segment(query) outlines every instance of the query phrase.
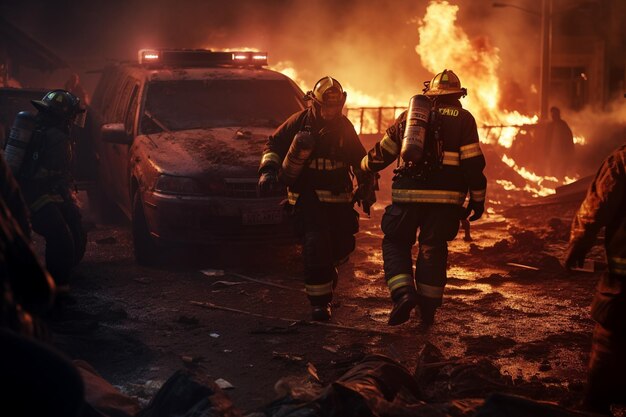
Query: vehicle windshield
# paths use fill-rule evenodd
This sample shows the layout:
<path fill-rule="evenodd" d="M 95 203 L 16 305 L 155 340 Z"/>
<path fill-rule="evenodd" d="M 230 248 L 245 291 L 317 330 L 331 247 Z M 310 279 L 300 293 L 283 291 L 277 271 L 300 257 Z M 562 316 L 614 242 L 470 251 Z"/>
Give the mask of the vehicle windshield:
<path fill-rule="evenodd" d="M 149 83 L 141 129 L 144 134 L 202 128 L 255 126 L 276 127 L 291 115 L 303 108 L 301 94 L 288 80 L 230 79 L 221 79 L 217 80 L 190 80 L 156 81 Z"/>

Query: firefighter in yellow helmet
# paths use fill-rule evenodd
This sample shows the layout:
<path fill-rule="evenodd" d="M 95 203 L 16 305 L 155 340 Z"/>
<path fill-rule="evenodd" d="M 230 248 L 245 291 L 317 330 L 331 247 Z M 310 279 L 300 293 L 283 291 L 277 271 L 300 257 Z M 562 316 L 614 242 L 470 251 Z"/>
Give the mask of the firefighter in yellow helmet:
<path fill-rule="evenodd" d="M 313 103 L 310 107 L 292 115 L 269 137 L 261 161 L 259 171 L 259 188 L 262 196 L 276 191 L 279 180 L 288 186 L 288 202 L 294 209 L 297 233 L 302 237 L 306 292 L 312 306 L 312 319 L 322 321 L 330 319 L 331 313 L 330 304 L 338 277 L 336 266 L 346 260 L 355 247 L 355 238 L 359 225 L 359 215 L 353 208 L 355 197 L 360 199 L 358 191 L 353 190 L 351 171 L 355 173 L 361 185 L 365 180 L 358 167 L 365 152 L 352 124 L 341 112 L 347 95 L 338 81 L 330 77 L 323 77 L 304 98 Z M 374 202 L 370 200 L 364 202 L 364 209 Z"/>
<path fill-rule="evenodd" d="M 408 111 L 403 112 L 362 160 L 361 168 L 365 171 L 380 171 L 397 160 L 402 163 L 395 171 L 392 188 L 392 204 L 387 207 L 382 219 L 384 274 L 394 305 L 388 321 L 388 325 L 397 325 L 408 321 L 412 310 L 417 306 L 423 326 L 428 327 L 433 323 L 436 309 L 441 305 L 446 282 L 447 242 L 456 237 L 461 219 L 477 220 L 483 215 L 486 186 L 486 179 L 482 172 L 485 166 L 485 160 L 480 149 L 476 123 L 472 115 L 461 107 L 460 99 L 467 94 L 457 76 L 451 70 L 445 70 L 425 84 L 424 95 L 416 95 L 411 99 Z M 415 244 L 418 231 L 419 250 L 413 275 L 411 248 Z M 467 207 L 463 207 L 468 191 L 470 197 Z"/>

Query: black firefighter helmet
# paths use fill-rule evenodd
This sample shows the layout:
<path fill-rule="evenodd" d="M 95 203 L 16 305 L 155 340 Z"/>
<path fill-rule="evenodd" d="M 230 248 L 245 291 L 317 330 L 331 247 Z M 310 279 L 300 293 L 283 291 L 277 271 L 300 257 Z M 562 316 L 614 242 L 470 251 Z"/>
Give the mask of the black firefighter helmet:
<path fill-rule="evenodd" d="M 79 114 L 85 112 L 85 109 L 80 106 L 80 99 L 69 92 L 61 89 L 49 91 L 41 100 L 31 100 L 31 102 L 37 110 L 61 119 L 71 121 Z"/>

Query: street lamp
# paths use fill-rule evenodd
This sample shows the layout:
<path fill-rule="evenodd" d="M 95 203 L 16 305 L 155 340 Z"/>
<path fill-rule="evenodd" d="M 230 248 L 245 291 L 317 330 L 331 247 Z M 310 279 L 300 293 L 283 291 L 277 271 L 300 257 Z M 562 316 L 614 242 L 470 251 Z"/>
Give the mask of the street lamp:
<path fill-rule="evenodd" d="M 541 13 L 512 4 L 496 2 L 492 4 L 493 7 L 500 8 L 508 7 L 515 8 L 534 15 L 541 17 L 541 36 L 542 42 L 541 46 L 540 77 L 540 120 L 548 117 L 548 115 L 551 62 L 550 64 L 551 52 L 551 48 L 552 0 L 542 0 L 542 6 Z"/>

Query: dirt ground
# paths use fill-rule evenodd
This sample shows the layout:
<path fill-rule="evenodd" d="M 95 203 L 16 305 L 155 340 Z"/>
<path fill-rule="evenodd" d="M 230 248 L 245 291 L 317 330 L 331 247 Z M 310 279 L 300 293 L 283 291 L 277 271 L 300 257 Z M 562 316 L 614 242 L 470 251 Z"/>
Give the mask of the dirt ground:
<path fill-rule="evenodd" d="M 85 202 L 85 221 L 90 229 L 86 259 L 78 266 L 72 286 L 73 299 L 52 324 L 55 344 L 72 357 L 88 361 L 111 383 L 145 403 L 174 371 L 187 366 L 216 380 L 222 378 L 235 386 L 227 391 L 239 408 L 252 411 L 274 399 L 281 388 L 280 378 L 317 375 L 321 383 L 329 383 L 369 353 L 383 353 L 413 369 L 427 357 L 444 364 L 458 359 L 484 368 L 487 377 L 456 392 L 432 386 L 431 397 L 438 400 L 454 396 L 481 396 L 494 388 L 576 408 L 583 392 L 593 324 L 589 315 L 589 306 L 600 272 L 567 274 L 560 268 L 576 203 L 547 205 L 502 207 L 492 193 L 489 214 L 472 225 L 472 242 L 465 241 L 463 230 L 450 245 L 448 279 L 443 306 L 437 313 L 435 325 L 425 334 L 414 320 L 396 328 L 385 325 L 391 305 L 382 272 L 380 220 L 388 194 L 384 188 L 370 218 L 362 218 L 356 250 L 348 263 L 341 266 L 331 327 L 307 323 L 310 312 L 303 288 L 301 259 L 297 247 L 252 247 L 224 245 L 220 248 L 187 250 L 160 268 L 138 267 L 133 258 L 129 227 L 123 223 L 106 225 L 93 216 Z M 590 257 L 603 262 L 602 247 L 597 246 Z M 499 381 L 496 388 L 484 384 L 491 379 Z M 221 309 L 206 307 L 209 302 Z"/>

